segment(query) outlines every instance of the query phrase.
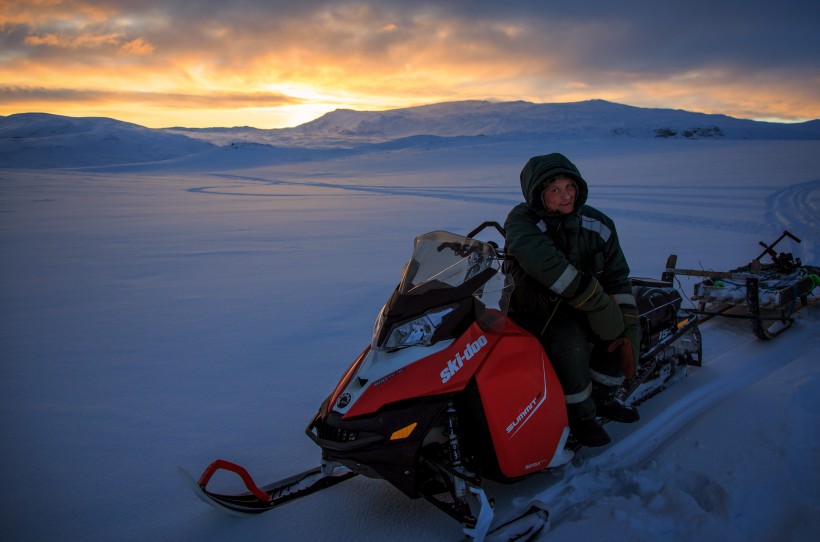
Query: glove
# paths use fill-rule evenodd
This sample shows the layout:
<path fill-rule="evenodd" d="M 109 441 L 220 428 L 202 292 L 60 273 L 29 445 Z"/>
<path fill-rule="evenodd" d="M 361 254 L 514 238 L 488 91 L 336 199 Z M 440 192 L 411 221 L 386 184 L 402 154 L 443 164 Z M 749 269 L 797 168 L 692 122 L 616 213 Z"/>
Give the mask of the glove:
<path fill-rule="evenodd" d="M 641 332 L 639 313 L 637 309 L 634 305 L 624 304 L 619 304 L 620 308 L 623 314 L 623 319 L 625 326 L 625 330 L 623 334 L 631 343 L 633 351 L 633 358 L 636 365 L 638 364 L 640 356 Z"/>
<path fill-rule="evenodd" d="M 592 276 L 586 276 L 577 290 L 581 292 L 568 300 L 571 306 L 585 313 L 593 333 L 600 339 L 605 342 L 613 341 L 624 333 L 625 328 L 623 315 L 620 308 L 610 296 L 606 294 L 597 279 Z"/>
<path fill-rule="evenodd" d="M 627 337 L 622 336 L 611 342 L 607 348 L 608 353 L 617 353 L 620 361 L 620 365 L 626 379 L 631 381 L 635 376 L 635 358 L 633 354 L 633 347 L 630 341 Z"/>

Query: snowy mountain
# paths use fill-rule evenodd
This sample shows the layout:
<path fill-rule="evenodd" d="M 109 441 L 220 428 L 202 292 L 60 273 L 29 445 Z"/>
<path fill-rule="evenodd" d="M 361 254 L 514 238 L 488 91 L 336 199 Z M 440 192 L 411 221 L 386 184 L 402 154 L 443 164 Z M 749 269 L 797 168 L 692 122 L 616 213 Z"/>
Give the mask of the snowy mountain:
<path fill-rule="evenodd" d="M 469 101 L 445 103 L 377 112 L 339 109 L 298 127 L 265 131 L 246 128 L 193 130 L 181 128 L 169 130 L 214 141 L 239 140 L 289 145 L 305 145 L 314 144 L 348 146 L 354 144 L 381 142 L 421 135 L 443 137 L 474 136 L 515 137 L 526 135 L 559 139 L 599 138 L 764 139 L 820 139 L 820 121 L 795 124 L 768 123 L 733 118 L 723 115 L 710 115 L 679 110 L 639 108 L 600 100 L 593 100 L 575 103 L 549 103 Z"/>
<path fill-rule="evenodd" d="M 619 136 L 646 137 L 706 137 L 798 139 L 812 133 L 803 126 L 776 125 L 736 119 L 723 115 L 709 115 L 669 109 L 646 109 L 598 100 L 559 104 L 537 104 L 526 102 L 501 102 L 475 101 L 446 103 L 380 112 L 359 112 L 348 110 L 338 110 L 294 129 L 307 135 L 368 136 L 392 139 L 422 134 L 446 137 L 459 136 L 490 136 L 528 134 L 550 135 L 558 137 L 596 137 Z M 813 133 L 812 138 L 820 138 L 820 131 Z"/>
<path fill-rule="evenodd" d="M 36 168 L 75 167 L 160 161 L 205 150 L 213 146 L 206 142 L 107 118 L 78 118 L 41 113 L 22 113 L 0 118 L 0 167 Z"/>
<path fill-rule="evenodd" d="M 228 151 L 232 159 L 247 159 L 254 163 L 276 163 L 318 159 L 327 149 L 335 149 L 345 155 L 421 146 L 434 147 L 474 145 L 476 137 L 487 142 L 512 141 L 522 137 L 555 141 L 598 139 L 609 140 L 645 139 L 776 140 L 820 140 L 820 121 L 792 124 L 769 123 L 667 109 L 646 109 L 597 100 L 583 102 L 559 104 L 475 101 L 454 102 L 376 112 L 370 111 L 337 110 L 295 128 L 264 130 L 250 127 L 197 129 L 187 128 L 150 129 L 106 118 L 76 118 L 36 113 L 26 113 L 0 118 L 0 167 L 28 168 L 109 166 L 123 164 L 148 164 L 171 161 L 179 166 L 197 161 L 206 164 L 224 160 Z"/>

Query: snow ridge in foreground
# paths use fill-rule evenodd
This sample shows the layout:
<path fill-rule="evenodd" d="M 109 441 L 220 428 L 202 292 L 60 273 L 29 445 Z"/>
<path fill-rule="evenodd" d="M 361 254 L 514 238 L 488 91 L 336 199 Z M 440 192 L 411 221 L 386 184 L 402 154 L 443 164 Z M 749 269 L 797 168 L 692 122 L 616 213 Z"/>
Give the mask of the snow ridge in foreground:
<path fill-rule="evenodd" d="M 819 433 L 820 400 L 812 392 L 820 378 L 810 349 L 820 336 L 814 329 L 820 321 L 815 305 L 800 313 L 805 323 L 775 341 L 763 342 L 751 338 L 742 346 L 704 362 L 703 372 L 723 374 L 704 374 L 691 376 L 705 383 L 654 413 L 651 400 L 642 406 L 642 412 L 655 416 L 607 449 L 575 466 L 570 466 L 559 480 L 533 498 L 548 504 L 553 532 L 540 540 L 564 540 L 590 531 L 590 524 L 599 522 L 610 514 L 619 533 L 613 540 L 652 540 L 659 536 L 680 540 L 807 540 L 805 524 L 784 524 L 782 517 L 816 517 L 820 504 L 820 473 L 816 472 L 818 448 L 805 446 L 805 431 Z M 731 430 L 766 432 L 773 443 L 752 449 L 732 446 Z M 704 440 L 692 439 L 702 418 L 718 415 L 729 425 L 726 434 L 715 434 L 712 422 L 703 423 Z M 762 393 L 780 395 L 782 408 L 761 411 L 757 403 L 748 399 Z M 783 385 L 770 382 L 784 379 L 797 382 L 793 396 L 778 394 Z M 721 479 L 711 473 L 713 462 L 730 463 Z M 767 476 L 759 480 L 747 478 L 747 469 L 767 470 Z M 681 441 L 692 440 L 692 456 L 681 456 Z M 705 335 L 723 331 L 711 329 L 712 321 L 704 325 Z M 516 498 L 516 505 L 525 506 L 528 498 Z M 745 402 L 740 408 L 725 403 Z M 675 453 L 667 451 L 674 442 Z"/>

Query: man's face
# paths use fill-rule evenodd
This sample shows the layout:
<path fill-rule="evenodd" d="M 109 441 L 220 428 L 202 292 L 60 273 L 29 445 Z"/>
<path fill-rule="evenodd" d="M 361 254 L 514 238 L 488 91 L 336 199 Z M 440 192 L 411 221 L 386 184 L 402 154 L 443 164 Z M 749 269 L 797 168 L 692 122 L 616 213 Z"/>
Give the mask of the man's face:
<path fill-rule="evenodd" d="M 574 209 L 577 192 L 577 187 L 574 181 L 568 178 L 561 178 L 549 184 L 543 192 L 542 197 L 544 206 L 548 212 L 566 214 L 571 213 Z"/>

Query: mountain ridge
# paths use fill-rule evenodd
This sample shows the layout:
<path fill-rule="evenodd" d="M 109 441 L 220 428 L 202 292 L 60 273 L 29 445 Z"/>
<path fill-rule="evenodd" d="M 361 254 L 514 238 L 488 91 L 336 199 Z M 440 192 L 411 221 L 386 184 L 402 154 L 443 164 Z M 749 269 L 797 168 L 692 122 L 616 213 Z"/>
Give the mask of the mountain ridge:
<path fill-rule="evenodd" d="M 309 140 L 329 146 L 342 146 L 367 142 L 382 142 L 394 139 L 423 135 L 446 137 L 465 136 L 499 136 L 525 134 L 560 137 L 678 137 L 682 138 L 719 137 L 734 139 L 820 139 L 820 120 L 793 124 L 775 123 L 733 118 L 726 115 L 691 112 L 679 109 L 643 108 L 598 99 L 569 103 L 535 103 L 523 101 L 499 102 L 484 100 L 447 102 L 381 111 L 360 111 L 349 109 L 337 109 L 296 127 L 267 130 L 248 128 L 187 129 L 179 127 L 165 129 L 175 133 L 185 133 L 215 142 L 225 140 L 216 134 L 242 136 L 243 140 L 284 145 L 299 145 Z"/>
<path fill-rule="evenodd" d="M 230 150 L 253 150 L 256 155 L 267 153 L 277 162 L 292 160 L 291 154 L 318 158 L 326 151 L 375 152 L 425 138 L 432 144 L 445 144 L 444 140 L 480 138 L 567 140 L 619 138 L 802 140 L 820 140 L 820 120 L 794 124 L 764 122 L 674 109 L 643 108 L 599 100 L 564 103 L 500 102 L 484 100 L 473 100 L 432 104 L 381 111 L 334 110 L 312 121 L 291 128 L 263 129 L 249 127 L 215 128 L 193 128 L 177 127 L 154 129 L 105 117 L 70 117 L 45 113 L 21 113 L 0 118 L 0 168 L 47 168 L 88 167 L 163 162 Z"/>

